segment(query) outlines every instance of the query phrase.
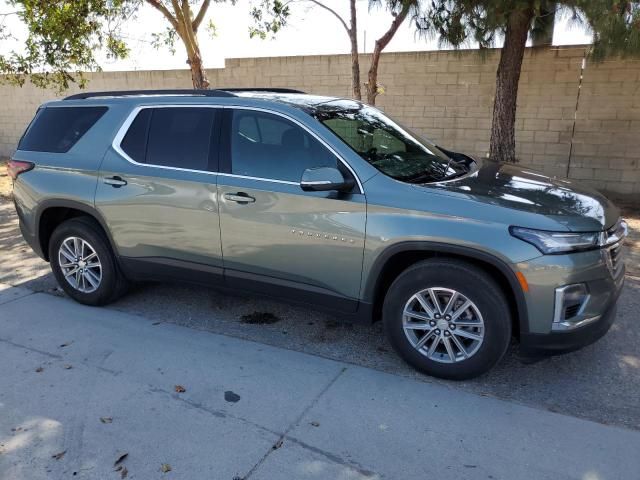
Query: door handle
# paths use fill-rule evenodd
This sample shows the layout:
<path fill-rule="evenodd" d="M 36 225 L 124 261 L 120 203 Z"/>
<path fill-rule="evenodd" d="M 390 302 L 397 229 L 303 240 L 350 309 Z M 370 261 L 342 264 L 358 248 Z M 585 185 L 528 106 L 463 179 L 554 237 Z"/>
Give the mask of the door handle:
<path fill-rule="evenodd" d="M 110 177 L 105 177 L 103 181 L 105 184 L 113 186 L 115 188 L 119 188 L 123 186 L 127 185 L 127 181 L 123 179 L 119 176 L 114 176 Z"/>
<path fill-rule="evenodd" d="M 255 203 L 256 199 L 243 192 L 236 193 L 225 193 L 223 197 L 227 200 L 239 203 Z"/>

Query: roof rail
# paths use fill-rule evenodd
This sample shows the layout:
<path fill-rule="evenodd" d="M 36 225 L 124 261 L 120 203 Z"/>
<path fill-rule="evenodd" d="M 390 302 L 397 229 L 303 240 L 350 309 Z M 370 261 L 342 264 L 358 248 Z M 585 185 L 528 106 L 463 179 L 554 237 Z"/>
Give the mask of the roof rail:
<path fill-rule="evenodd" d="M 189 95 L 211 97 L 231 97 L 235 96 L 231 92 L 216 89 L 212 90 L 180 89 L 163 89 L 159 90 L 136 90 L 114 91 L 89 92 L 76 94 L 66 97 L 62 100 L 78 100 L 99 97 L 121 97 L 128 96 L 151 95 Z"/>
<path fill-rule="evenodd" d="M 248 87 L 244 88 L 219 88 L 219 90 L 230 92 L 261 92 L 270 93 L 268 92 L 275 93 L 292 93 L 305 94 L 306 92 L 294 89 L 284 88 L 255 87 Z"/>

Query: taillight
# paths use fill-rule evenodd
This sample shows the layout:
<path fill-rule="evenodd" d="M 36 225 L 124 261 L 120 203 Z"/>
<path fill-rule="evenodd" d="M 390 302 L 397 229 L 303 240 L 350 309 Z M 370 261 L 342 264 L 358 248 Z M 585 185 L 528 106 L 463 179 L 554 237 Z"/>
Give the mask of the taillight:
<path fill-rule="evenodd" d="M 33 163 L 29 162 L 14 160 L 10 160 L 7 164 L 7 172 L 9 176 L 14 180 L 22 173 L 26 172 L 34 168 L 35 165 Z"/>

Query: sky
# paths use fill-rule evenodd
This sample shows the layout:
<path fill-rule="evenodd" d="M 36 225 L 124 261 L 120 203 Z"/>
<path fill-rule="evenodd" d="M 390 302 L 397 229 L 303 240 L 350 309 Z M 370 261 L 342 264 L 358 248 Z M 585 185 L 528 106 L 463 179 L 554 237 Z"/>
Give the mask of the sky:
<path fill-rule="evenodd" d="M 202 26 L 199 33 L 199 40 L 205 66 L 209 68 L 224 67 L 226 58 L 281 56 L 348 53 L 350 49 L 347 35 L 341 24 L 328 12 L 304 0 L 297 0 L 290 6 L 292 14 L 287 26 L 272 39 L 250 39 L 248 31 L 252 21 L 249 15 L 249 0 L 239 0 L 234 7 L 229 3 L 217 4 L 213 1 L 203 26 L 212 19 L 218 33 L 213 37 Z M 103 69 L 108 71 L 135 70 L 158 70 L 187 68 L 186 57 L 181 44 L 177 41 L 175 55 L 165 48 L 155 49 L 152 44 L 152 34 L 164 32 L 167 23 L 163 16 L 152 7 L 144 4 L 136 16 L 123 25 L 122 33 L 131 51 L 128 59 L 113 61 L 99 54 L 100 63 Z M 358 0 L 359 46 L 361 52 L 371 52 L 375 41 L 388 27 L 393 17 L 379 7 L 369 11 L 367 0 Z M 437 39 L 427 39 L 417 36 L 406 20 L 385 51 L 404 51 L 435 50 L 439 48 Z M 568 20 L 567 15 L 563 15 L 556 24 L 554 35 L 554 45 L 567 45 L 590 43 L 591 36 L 583 27 L 572 25 Z M 16 37 L 16 42 L 0 44 L 0 54 L 20 46 L 26 35 L 24 27 L 14 15 L 5 18 L 7 25 Z M 344 0 L 327 0 L 326 3 L 348 20 L 348 2 Z M 4 0 L 0 0 L 0 14 L 11 10 Z"/>

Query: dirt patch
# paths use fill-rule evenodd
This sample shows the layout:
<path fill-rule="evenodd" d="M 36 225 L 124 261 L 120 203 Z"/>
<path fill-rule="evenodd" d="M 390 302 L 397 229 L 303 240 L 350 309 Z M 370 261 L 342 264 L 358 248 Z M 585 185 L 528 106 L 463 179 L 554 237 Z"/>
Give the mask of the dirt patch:
<path fill-rule="evenodd" d="M 258 311 L 248 314 L 241 316 L 240 322 L 245 324 L 266 325 L 274 324 L 282 320 L 277 316 L 270 312 L 256 312 Z"/>
<path fill-rule="evenodd" d="M 7 173 L 6 166 L 6 162 L 9 160 L 3 157 L 0 161 L 0 198 L 5 199 L 10 199 L 13 187 L 11 179 Z"/>

